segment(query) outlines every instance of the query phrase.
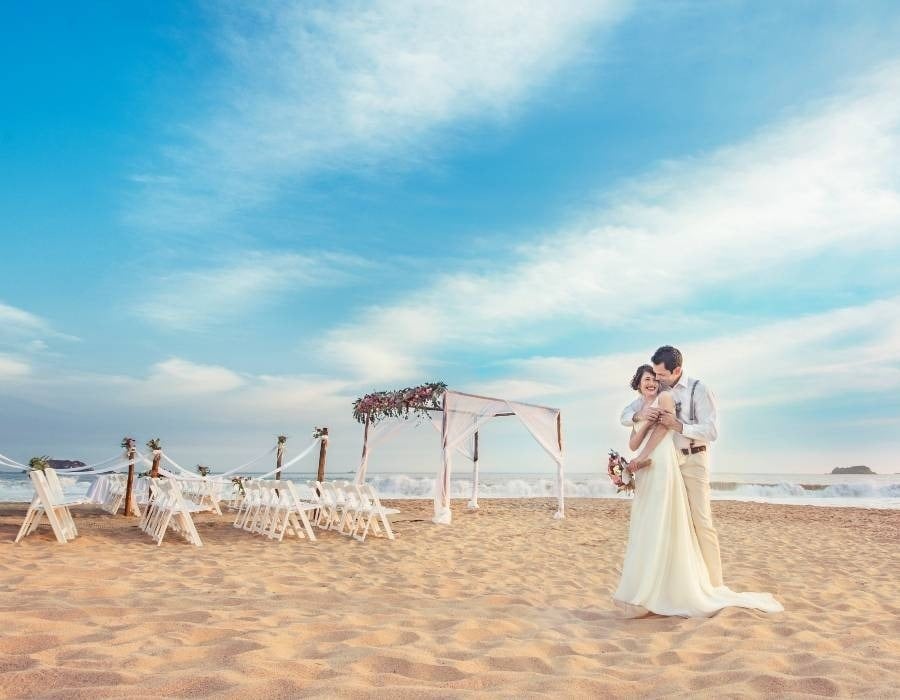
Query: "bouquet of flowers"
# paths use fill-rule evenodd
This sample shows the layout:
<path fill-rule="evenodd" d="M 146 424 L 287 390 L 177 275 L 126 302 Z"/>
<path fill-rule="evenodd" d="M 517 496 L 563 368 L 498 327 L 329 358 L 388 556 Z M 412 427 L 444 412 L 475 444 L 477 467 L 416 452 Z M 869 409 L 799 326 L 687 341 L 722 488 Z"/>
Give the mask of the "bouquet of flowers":
<path fill-rule="evenodd" d="M 630 494 L 634 492 L 634 477 L 629 468 L 629 463 L 620 455 L 614 450 L 610 450 L 609 455 L 607 471 L 612 482 L 617 488 L 617 492 L 625 492 Z"/>

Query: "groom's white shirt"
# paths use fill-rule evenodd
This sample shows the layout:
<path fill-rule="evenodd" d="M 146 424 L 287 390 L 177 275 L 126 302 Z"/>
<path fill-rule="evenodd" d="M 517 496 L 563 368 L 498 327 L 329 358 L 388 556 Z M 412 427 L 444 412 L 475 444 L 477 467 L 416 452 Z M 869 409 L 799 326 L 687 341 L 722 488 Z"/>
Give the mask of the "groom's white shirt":
<path fill-rule="evenodd" d="M 671 388 L 675 402 L 681 406 L 678 417 L 683 424 L 683 433 L 674 435 L 675 446 L 680 449 L 689 447 L 693 440 L 694 445 L 707 444 L 715 440 L 718 434 L 717 425 L 717 412 L 715 399 L 712 393 L 702 381 L 697 383 L 694 398 L 696 413 L 696 421 L 690 421 L 691 388 L 695 380 L 682 374 L 677 384 Z M 643 399 L 639 397 L 624 408 L 621 417 L 621 424 L 629 428 L 634 425 L 633 416 L 643 406 Z"/>

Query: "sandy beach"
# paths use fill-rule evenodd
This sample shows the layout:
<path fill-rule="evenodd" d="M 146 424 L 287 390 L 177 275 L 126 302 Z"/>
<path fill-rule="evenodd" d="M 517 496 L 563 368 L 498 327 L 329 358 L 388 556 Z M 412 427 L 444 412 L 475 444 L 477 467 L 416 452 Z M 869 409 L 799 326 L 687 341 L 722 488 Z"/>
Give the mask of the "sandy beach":
<path fill-rule="evenodd" d="M 16 546 L 12 541 L 24 514 L 25 504 L 0 505 L 0 696 L 74 698 L 127 697 L 470 697 L 490 695 L 509 697 L 813 697 L 818 696 L 897 697 L 900 692 L 900 595 L 898 591 L 900 512 L 721 502 L 712 503 L 722 543 L 726 583 L 736 590 L 772 591 L 787 610 L 777 616 L 731 608 L 710 619 L 660 618 L 623 620 L 610 603 L 627 536 L 628 501 L 571 500 L 566 521 L 552 521 L 553 502 L 538 500 L 487 500 L 475 514 L 455 502 L 452 527 L 430 524 L 430 501 L 393 501 L 403 512 L 395 521 L 396 540 L 370 539 L 361 544 L 334 533 L 323 533 L 317 543 L 293 539 L 277 543 L 232 528 L 229 516 L 202 515 L 196 519 L 205 547 L 194 548 L 172 533 L 159 548 L 128 519 L 90 508 L 75 509 L 79 538 L 59 546 L 46 526 Z"/>

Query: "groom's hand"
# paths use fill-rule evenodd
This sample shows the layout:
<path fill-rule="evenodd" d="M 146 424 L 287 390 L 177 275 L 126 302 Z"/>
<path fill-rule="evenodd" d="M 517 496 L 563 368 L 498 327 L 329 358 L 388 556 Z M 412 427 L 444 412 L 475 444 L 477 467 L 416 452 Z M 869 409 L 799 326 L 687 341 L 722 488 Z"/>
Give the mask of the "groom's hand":
<path fill-rule="evenodd" d="M 668 429 L 681 433 L 683 429 L 683 423 L 676 418 L 674 414 L 667 412 L 661 412 L 659 418 L 659 423 Z"/>
<path fill-rule="evenodd" d="M 655 423 L 659 418 L 661 411 L 657 408 L 646 408 L 635 413 L 633 417 L 635 423 L 640 421 L 647 420 Z"/>

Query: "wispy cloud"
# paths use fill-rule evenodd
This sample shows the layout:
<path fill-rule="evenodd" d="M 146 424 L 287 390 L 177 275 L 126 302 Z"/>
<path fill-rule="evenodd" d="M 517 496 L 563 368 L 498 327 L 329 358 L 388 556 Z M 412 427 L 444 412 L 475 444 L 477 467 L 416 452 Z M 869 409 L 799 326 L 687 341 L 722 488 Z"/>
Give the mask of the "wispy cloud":
<path fill-rule="evenodd" d="M 513 263 L 480 274 L 450 273 L 407 301 L 370 308 L 359 321 L 333 329 L 325 349 L 356 372 L 389 381 L 419 374 L 429 354 L 467 345 L 497 342 L 522 343 L 586 323 L 597 329 L 623 323 L 640 313 L 679 308 L 742 282 L 754 285 L 762 275 L 769 281 L 821 253 L 891 250 L 900 239 L 900 96 L 900 64 L 891 64 L 873 72 L 844 94 L 768 128 L 745 142 L 697 158 L 671 163 L 608 194 L 601 210 L 581 214 L 578 223 L 521 247 Z M 827 278 L 816 283 L 827 289 Z"/>
<path fill-rule="evenodd" d="M 134 312 L 143 319 L 159 327 L 175 330 L 198 330 L 229 321 L 266 304 L 286 292 L 317 286 L 338 284 L 347 280 L 354 270 L 366 263 L 352 256 L 324 253 L 309 255 L 275 252 L 244 251 L 230 256 L 228 260 L 199 269 L 177 271 L 155 276 L 146 288 L 154 290 L 134 305 Z"/>
<path fill-rule="evenodd" d="M 473 0 L 450 0 L 430 3 L 382 0 L 370 3 L 338 2 L 311 7 L 309 3 L 291 2 L 222 10 L 221 46 L 229 64 L 215 93 L 216 110 L 188 127 L 183 145 L 171 149 L 163 172 L 139 174 L 132 178 L 145 187 L 134 217 L 148 224 L 190 230 L 271 198 L 286 180 L 321 170 L 367 169 L 376 166 L 399 167 L 428 158 L 437 141 L 434 137 L 474 121 L 508 119 L 552 74 L 586 55 L 587 40 L 625 15 L 628 0 L 534 0 L 524 3 L 486 3 Z"/>
<path fill-rule="evenodd" d="M 0 326 L 4 331 L 25 332 L 49 332 L 49 324 L 41 318 L 29 312 L 0 302 Z"/>
<path fill-rule="evenodd" d="M 49 321 L 31 312 L 0 302 L 0 344 L 14 345 L 18 349 L 38 352 L 46 349 L 47 345 L 43 338 L 49 338 L 68 341 L 77 341 L 79 338 L 55 330 Z"/>

